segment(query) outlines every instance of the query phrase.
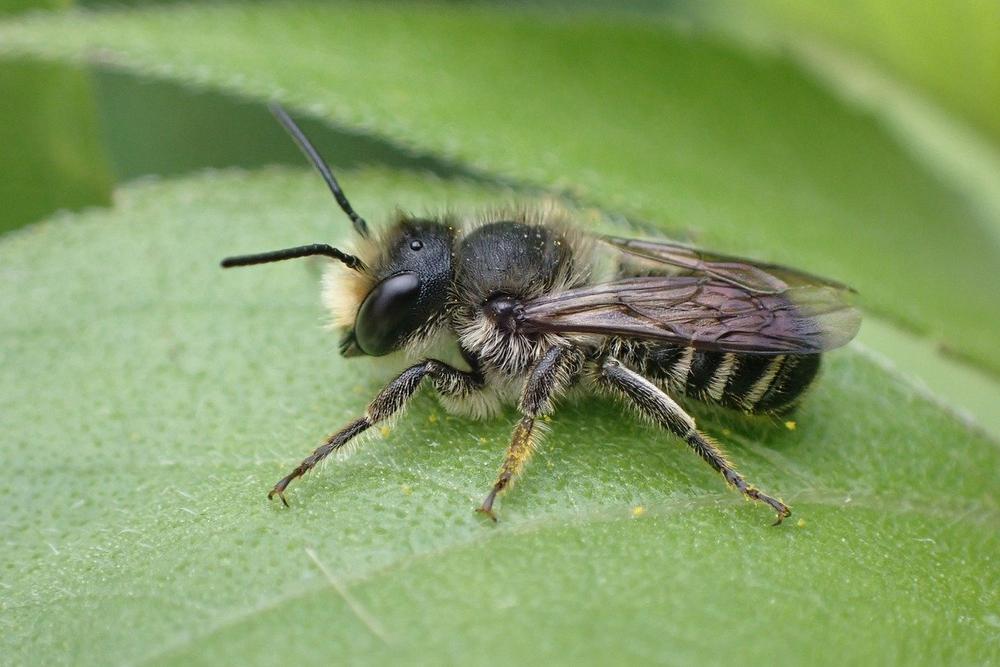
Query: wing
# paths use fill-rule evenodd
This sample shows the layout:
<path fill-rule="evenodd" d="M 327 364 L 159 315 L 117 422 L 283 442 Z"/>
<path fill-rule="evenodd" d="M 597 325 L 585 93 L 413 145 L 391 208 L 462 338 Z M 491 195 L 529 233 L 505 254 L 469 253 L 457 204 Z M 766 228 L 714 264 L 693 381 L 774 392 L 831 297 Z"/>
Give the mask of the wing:
<path fill-rule="evenodd" d="M 753 293 L 768 294 L 778 294 L 791 287 L 808 286 L 822 286 L 851 293 L 850 288 L 840 283 L 783 266 L 757 262 L 748 259 L 711 253 L 660 240 L 644 240 L 602 235 L 601 240 L 633 257 L 657 265 L 668 265 L 682 269 L 685 273 L 706 275 L 717 281 L 741 287 Z"/>
<path fill-rule="evenodd" d="M 860 313 L 844 300 L 845 290 L 834 286 L 812 284 L 788 287 L 779 293 L 760 294 L 707 276 L 653 276 L 628 278 L 547 295 L 526 303 L 518 319 L 526 330 L 559 333 L 585 333 L 646 339 L 716 351 L 769 355 L 786 354 L 814 354 L 844 345 L 855 336 L 860 325 Z"/>

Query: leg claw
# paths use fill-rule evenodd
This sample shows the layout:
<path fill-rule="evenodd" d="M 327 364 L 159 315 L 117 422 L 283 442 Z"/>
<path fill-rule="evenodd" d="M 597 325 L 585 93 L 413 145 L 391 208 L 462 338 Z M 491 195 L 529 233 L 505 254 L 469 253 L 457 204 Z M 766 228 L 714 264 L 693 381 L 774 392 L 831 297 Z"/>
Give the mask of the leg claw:
<path fill-rule="evenodd" d="M 277 483 L 268 494 L 268 499 L 272 500 L 276 495 L 286 507 L 291 507 L 285 497 L 284 492 L 292 481 L 303 474 L 301 466 Z"/>
<path fill-rule="evenodd" d="M 762 493 L 751 485 L 744 488 L 740 488 L 746 498 L 766 504 L 772 508 L 776 513 L 776 520 L 771 526 L 776 526 L 781 524 L 785 518 L 791 517 L 791 510 L 782 502 L 767 495 Z"/>
<path fill-rule="evenodd" d="M 285 507 L 290 507 L 290 506 L 284 495 L 283 491 L 277 488 L 273 488 L 268 494 L 268 500 L 272 500 L 276 495 L 281 501 Z"/>
<path fill-rule="evenodd" d="M 772 526 L 777 526 L 781 524 L 785 518 L 788 518 L 792 513 L 788 507 L 779 501 L 775 501 L 778 505 L 776 508 L 773 504 L 772 506 L 776 511 L 777 514 L 776 519 Z"/>
<path fill-rule="evenodd" d="M 477 508 L 476 512 L 485 515 L 495 523 L 498 521 L 497 517 L 491 508 L 484 506 Z"/>

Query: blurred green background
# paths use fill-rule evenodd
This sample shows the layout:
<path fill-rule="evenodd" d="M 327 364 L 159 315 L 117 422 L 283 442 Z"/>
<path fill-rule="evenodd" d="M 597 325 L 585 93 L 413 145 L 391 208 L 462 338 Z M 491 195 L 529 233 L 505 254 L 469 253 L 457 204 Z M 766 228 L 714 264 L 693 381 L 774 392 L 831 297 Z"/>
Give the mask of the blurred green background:
<path fill-rule="evenodd" d="M 509 656 L 527 662 L 714 664 L 732 660 L 995 665 L 1000 660 L 997 551 L 1000 412 L 1000 3 L 970 1 L 916 5 L 894 0 L 818 5 L 793 2 L 488 3 L 34 2 L 0 3 L 0 295 L 5 301 L 0 359 L 5 428 L 0 493 L 14 509 L 0 523 L 9 537 L 0 564 L 0 642 L 14 663 L 116 664 L 291 660 L 482 664 Z M 565 197 L 582 210 L 586 226 L 660 235 L 827 275 L 856 286 L 866 319 L 858 342 L 836 355 L 796 426 L 755 423 L 709 412 L 698 415 L 766 487 L 782 487 L 804 522 L 783 533 L 760 533 L 754 508 L 740 507 L 680 450 L 674 458 L 632 444 L 653 438 L 602 404 L 574 408 L 508 505 L 511 520 L 489 535 L 467 512 L 502 453 L 509 419 L 483 426 L 442 416 L 429 399 L 413 408 L 413 421 L 337 471 L 332 465 L 297 488 L 303 512 L 282 514 L 261 501 L 261 491 L 325 430 L 358 411 L 387 372 L 343 364 L 319 326 L 315 265 L 239 276 L 214 271 L 221 255 L 346 237 L 336 209 L 265 106 L 270 99 L 285 103 L 334 167 L 357 207 L 371 220 L 385 219 L 396 203 L 416 211 L 546 196 Z M 356 605 L 371 607 L 390 637 L 367 626 Z M 338 594 L 340 577 L 361 591 L 361 603 Z"/>

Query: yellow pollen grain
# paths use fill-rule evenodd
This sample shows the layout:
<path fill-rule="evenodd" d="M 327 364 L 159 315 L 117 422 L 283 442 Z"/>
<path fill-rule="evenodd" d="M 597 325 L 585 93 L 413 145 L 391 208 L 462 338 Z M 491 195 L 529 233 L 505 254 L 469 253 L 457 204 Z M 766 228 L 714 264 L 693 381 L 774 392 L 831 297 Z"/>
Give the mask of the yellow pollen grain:
<path fill-rule="evenodd" d="M 798 424 L 794 421 L 790 420 L 784 423 L 785 427 L 789 430 L 793 431 L 796 429 L 797 425 Z"/>
<path fill-rule="evenodd" d="M 796 523 L 797 528 L 801 528 L 805 527 L 806 523 L 806 522 L 803 518 L 799 518 L 797 522 Z"/>
<path fill-rule="evenodd" d="M 402 485 L 401 487 L 401 491 L 404 495 L 408 496 L 412 494 L 412 488 L 408 485 Z"/>
<path fill-rule="evenodd" d="M 729 437 L 731 434 L 731 430 L 727 428 L 724 428 L 722 431 L 723 435 L 727 437 Z"/>
<path fill-rule="evenodd" d="M 382 437 L 384 437 L 388 436 L 392 429 L 388 426 L 383 426 L 381 427 L 380 428 L 380 433 Z"/>
<path fill-rule="evenodd" d="M 431 413 L 428 417 L 428 421 L 432 424 L 437 422 L 438 421 L 438 417 L 435 413 Z"/>
<path fill-rule="evenodd" d="M 632 518 L 636 518 L 640 517 L 644 515 L 646 511 L 645 506 L 639 505 L 632 508 L 631 512 Z"/>

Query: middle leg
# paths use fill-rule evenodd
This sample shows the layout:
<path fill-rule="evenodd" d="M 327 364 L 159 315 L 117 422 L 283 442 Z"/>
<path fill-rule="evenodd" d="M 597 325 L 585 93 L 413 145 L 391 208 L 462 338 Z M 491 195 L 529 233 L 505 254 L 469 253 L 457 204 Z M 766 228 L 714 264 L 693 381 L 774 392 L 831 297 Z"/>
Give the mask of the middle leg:
<path fill-rule="evenodd" d="M 536 426 L 536 420 L 552 411 L 555 398 L 569 386 L 582 370 L 584 353 L 574 347 L 551 347 L 532 369 L 525 383 L 519 405 L 522 417 L 515 428 L 507 454 L 496 481 L 478 511 L 494 521 L 498 520 L 492 508 L 497 496 L 509 488 L 533 453 L 538 443 L 539 430 Z"/>

